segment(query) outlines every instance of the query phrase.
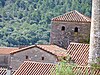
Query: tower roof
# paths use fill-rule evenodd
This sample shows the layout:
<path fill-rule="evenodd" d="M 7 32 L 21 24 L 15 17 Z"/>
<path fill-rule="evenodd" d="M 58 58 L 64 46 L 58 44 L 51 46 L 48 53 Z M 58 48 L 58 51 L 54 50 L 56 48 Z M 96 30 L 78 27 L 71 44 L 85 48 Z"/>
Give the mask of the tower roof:
<path fill-rule="evenodd" d="M 64 14 L 57 17 L 55 17 L 51 20 L 54 21 L 60 21 L 73 22 L 91 22 L 91 19 L 88 17 L 82 14 L 75 10 Z"/>

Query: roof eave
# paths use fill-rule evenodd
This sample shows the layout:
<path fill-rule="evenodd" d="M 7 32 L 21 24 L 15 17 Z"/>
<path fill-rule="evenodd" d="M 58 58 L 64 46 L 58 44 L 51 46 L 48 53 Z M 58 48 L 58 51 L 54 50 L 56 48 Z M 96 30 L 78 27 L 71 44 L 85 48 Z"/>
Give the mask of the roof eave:
<path fill-rule="evenodd" d="M 86 23 L 91 23 L 91 21 L 70 21 L 58 20 L 50 20 L 53 22 L 75 22 Z"/>

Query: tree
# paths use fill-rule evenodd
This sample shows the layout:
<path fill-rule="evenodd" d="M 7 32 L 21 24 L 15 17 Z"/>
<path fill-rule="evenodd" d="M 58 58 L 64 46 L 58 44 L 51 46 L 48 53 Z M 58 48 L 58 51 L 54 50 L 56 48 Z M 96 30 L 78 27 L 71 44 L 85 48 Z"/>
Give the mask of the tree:
<path fill-rule="evenodd" d="M 93 4 L 92 7 L 92 17 L 91 30 L 90 40 L 90 44 L 89 57 L 89 64 L 95 63 L 99 63 L 100 65 L 100 62 L 96 62 L 98 61 L 95 59 L 100 58 L 100 0 L 91 0 L 93 1 L 92 4 Z"/>
<path fill-rule="evenodd" d="M 14 35 L 14 38 L 13 38 L 16 42 L 20 42 L 19 41 L 15 39 L 20 36 L 24 36 L 27 41 L 27 38 L 29 42 L 25 42 L 24 40 L 24 43 L 29 44 L 37 44 L 37 41 L 40 45 L 41 41 L 42 40 L 47 42 L 45 43 L 49 42 L 50 33 L 51 25 L 51 20 L 52 18 L 63 14 L 72 10 L 76 10 L 88 16 L 92 15 L 91 14 L 91 0 L 0 0 L 0 41 L 1 41 L 4 43 L 0 43 L 1 47 L 2 45 L 7 46 L 12 46 L 11 43 L 14 46 L 18 46 L 12 43 L 14 42 L 12 41 L 5 41 L 8 40 L 9 36 Z M 23 41 L 19 43 L 23 44 Z M 42 26 L 42 30 L 41 28 Z"/>
<path fill-rule="evenodd" d="M 74 70 L 73 72 L 73 67 L 75 67 L 75 64 L 70 63 L 71 61 L 70 57 L 71 58 L 68 54 L 66 57 L 59 57 L 58 59 L 62 61 L 58 63 L 60 64 L 56 64 L 55 71 L 52 71 L 51 69 L 51 75 L 75 75 Z"/>

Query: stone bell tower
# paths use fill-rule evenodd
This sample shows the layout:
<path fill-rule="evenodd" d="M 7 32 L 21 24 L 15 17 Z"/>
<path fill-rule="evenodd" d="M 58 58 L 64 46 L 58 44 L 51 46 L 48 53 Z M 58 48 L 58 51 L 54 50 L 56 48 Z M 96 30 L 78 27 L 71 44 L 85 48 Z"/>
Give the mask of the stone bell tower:
<path fill-rule="evenodd" d="M 66 48 L 67 48 L 70 43 L 71 42 L 86 43 L 88 42 L 90 33 L 91 19 L 89 17 L 85 16 L 77 11 L 75 10 L 70 12 L 69 12 L 57 17 L 53 18 L 52 21 L 51 25 L 52 25 L 50 37 L 50 44 L 55 44 L 61 47 Z"/>

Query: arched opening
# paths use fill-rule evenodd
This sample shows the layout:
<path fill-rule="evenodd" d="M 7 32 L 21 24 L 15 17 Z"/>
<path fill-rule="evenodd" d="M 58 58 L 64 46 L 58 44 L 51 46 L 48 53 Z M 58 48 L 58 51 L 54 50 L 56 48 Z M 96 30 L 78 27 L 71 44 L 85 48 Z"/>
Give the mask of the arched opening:
<path fill-rule="evenodd" d="M 75 27 L 74 32 L 78 32 L 78 27 Z"/>
<path fill-rule="evenodd" d="M 62 26 L 61 30 L 64 31 L 65 30 L 65 26 Z"/>

